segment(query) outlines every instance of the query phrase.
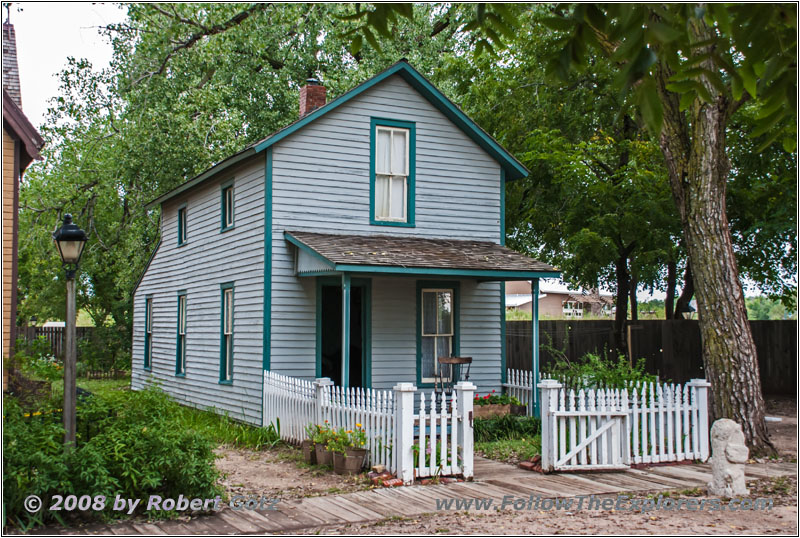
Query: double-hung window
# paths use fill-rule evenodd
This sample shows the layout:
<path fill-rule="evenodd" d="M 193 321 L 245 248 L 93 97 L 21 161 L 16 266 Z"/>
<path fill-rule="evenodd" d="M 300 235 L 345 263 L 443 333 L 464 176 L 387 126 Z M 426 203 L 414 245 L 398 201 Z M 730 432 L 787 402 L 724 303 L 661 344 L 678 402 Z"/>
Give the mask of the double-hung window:
<path fill-rule="evenodd" d="M 153 322 L 152 299 L 153 298 L 149 297 L 145 299 L 145 329 L 144 352 L 144 369 L 150 369 L 152 364 L 152 344 Z"/>
<path fill-rule="evenodd" d="M 223 187 L 221 193 L 221 230 L 224 231 L 234 226 L 234 191 L 233 184 L 228 184 Z"/>
<path fill-rule="evenodd" d="M 177 219 L 178 227 L 178 245 L 184 244 L 187 240 L 187 209 L 185 205 L 178 209 Z"/>
<path fill-rule="evenodd" d="M 177 331 L 176 356 L 176 375 L 185 375 L 186 369 L 186 337 L 187 303 L 187 297 L 185 293 L 178 294 L 178 308 Z"/>
<path fill-rule="evenodd" d="M 456 288 L 435 287 L 425 287 L 420 290 L 419 295 L 421 319 L 420 338 L 420 365 L 419 380 L 421 384 L 434 383 L 441 367 L 438 361 L 438 357 L 450 357 L 457 353 L 457 332 Z"/>
<path fill-rule="evenodd" d="M 234 318 L 234 290 L 232 284 L 222 284 L 221 342 L 220 381 L 224 383 L 230 383 L 233 379 L 233 340 Z"/>
<path fill-rule="evenodd" d="M 415 128 L 413 123 L 393 120 L 381 120 L 373 118 L 371 139 L 373 159 L 372 166 L 372 224 L 413 226 L 414 222 L 413 212 L 415 153 Z"/>

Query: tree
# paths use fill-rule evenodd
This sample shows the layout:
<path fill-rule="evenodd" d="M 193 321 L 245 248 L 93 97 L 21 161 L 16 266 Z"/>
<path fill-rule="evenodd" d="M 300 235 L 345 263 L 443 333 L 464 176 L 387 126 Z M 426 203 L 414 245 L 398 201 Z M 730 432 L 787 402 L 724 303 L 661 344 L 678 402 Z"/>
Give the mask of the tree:
<path fill-rule="evenodd" d="M 794 151 L 796 82 L 796 5 L 746 4 L 729 7 L 723 4 L 637 5 L 583 5 L 572 6 L 548 22 L 563 33 L 562 47 L 550 68 L 564 76 L 574 64 L 585 65 L 588 48 L 605 54 L 618 65 L 620 89 L 630 96 L 659 143 L 667 166 L 673 198 L 680 216 L 697 298 L 706 372 L 712 384 L 712 413 L 715 418 L 730 417 L 742 425 L 749 446 L 756 452 L 773 450 L 767 436 L 759 373 L 726 211 L 726 190 L 730 164 L 726 149 L 726 136 L 731 119 L 744 104 L 751 100 L 759 110 L 752 137 L 763 137 L 759 150 L 779 140 L 787 151 Z"/>

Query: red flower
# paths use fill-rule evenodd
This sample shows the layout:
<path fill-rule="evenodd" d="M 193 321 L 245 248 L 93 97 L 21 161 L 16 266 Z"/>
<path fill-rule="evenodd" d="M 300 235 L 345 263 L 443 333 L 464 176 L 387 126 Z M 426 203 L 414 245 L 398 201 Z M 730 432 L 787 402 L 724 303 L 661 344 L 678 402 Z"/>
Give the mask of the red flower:
<path fill-rule="evenodd" d="M 490 395 L 487 395 L 483 398 L 485 399 L 489 399 L 490 397 Z"/>
<path fill-rule="evenodd" d="M 497 391 L 493 390 L 492 389 L 492 393 L 495 393 Z"/>

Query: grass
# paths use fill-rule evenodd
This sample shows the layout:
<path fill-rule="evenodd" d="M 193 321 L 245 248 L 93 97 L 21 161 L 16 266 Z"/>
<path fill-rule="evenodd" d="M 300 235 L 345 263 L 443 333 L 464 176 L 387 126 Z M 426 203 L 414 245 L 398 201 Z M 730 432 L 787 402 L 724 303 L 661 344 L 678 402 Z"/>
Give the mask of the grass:
<path fill-rule="evenodd" d="M 105 379 L 101 380 L 91 379 L 85 379 L 79 378 L 77 381 L 77 386 L 94 394 L 104 396 L 112 392 L 116 391 L 129 389 L 130 385 L 130 377 L 119 379 Z"/>
<path fill-rule="evenodd" d="M 522 439 L 507 439 L 492 441 L 475 443 L 475 450 L 481 453 L 487 458 L 500 461 L 525 461 L 541 453 L 541 439 L 538 434 L 532 438 Z"/>
<path fill-rule="evenodd" d="M 179 415 L 179 424 L 181 428 L 192 429 L 205 434 L 220 444 L 255 450 L 274 447 L 280 443 L 280 439 L 273 425 L 266 427 L 259 427 L 240 422 L 224 414 L 219 414 L 211 410 L 201 410 L 184 406 L 182 406 Z"/>

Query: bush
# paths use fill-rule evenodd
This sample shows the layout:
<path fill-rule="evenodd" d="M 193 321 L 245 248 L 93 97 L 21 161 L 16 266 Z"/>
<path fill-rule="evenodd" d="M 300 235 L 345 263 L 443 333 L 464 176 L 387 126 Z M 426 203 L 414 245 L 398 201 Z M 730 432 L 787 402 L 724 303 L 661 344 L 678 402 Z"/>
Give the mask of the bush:
<path fill-rule="evenodd" d="M 74 450 L 64 451 L 61 415 L 58 409 L 43 410 L 35 416 L 27 416 L 12 398 L 6 398 L 3 436 L 4 448 L 3 500 L 7 523 L 23 528 L 46 522 L 57 513 L 45 510 L 33 515 L 23 509 L 23 500 L 29 495 L 38 495 L 47 505 L 53 494 L 106 495 L 108 508 L 115 495 L 143 499 L 153 494 L 169 497 L 183 496 L 209 498 L 221 493 L 216 483 L 218 476 L 214 463 L 214 442 L 205 432 L 179 427 L 181 408 L 156 388 L 137 392 L 122 392 L 106 396 L 93 396 L 79 403 L 77 416 L 79 436 Z M 104 515 L 90 511 L 80 513 L 86 515 Z M 103 514 L 108 517 L 112 512 L 107 509 Z"/>
<path fill-rule="evenodd" d="M 508 414 L 503 416 L 481 419 L 477 418 L 473 420 L 474 428 L 474 438 L 475 442 L 489 442 L 501 440 L 510 440 L 531 438 L 540 433 L 541 424 L 539 419 L 534 417 L 522 417 Z"/>
<path fill-rule="evenodd" d="M 577 362 L 571 362 L 564 357 L 558 359 L 554 366 L 550 367 L 548 374 L 551 378 L 558 380 L 568 387 L 577 390 L 581 388 L 626 388 L 630 390 L 638 383 L 658 382 L 658 377 L 645 371 L 645 358 L 640 358 L 632 368 L 625 355 L 619 355 L 616 361 L 608 358 L 601 358 L 598 354 L 588 353 Z"/>

